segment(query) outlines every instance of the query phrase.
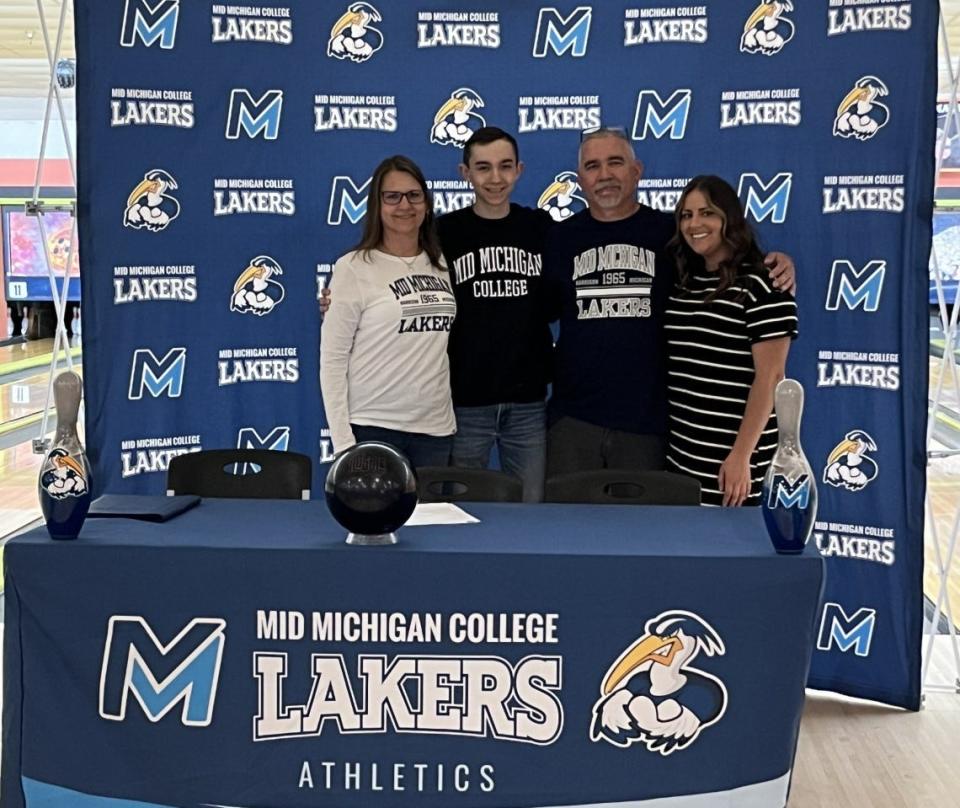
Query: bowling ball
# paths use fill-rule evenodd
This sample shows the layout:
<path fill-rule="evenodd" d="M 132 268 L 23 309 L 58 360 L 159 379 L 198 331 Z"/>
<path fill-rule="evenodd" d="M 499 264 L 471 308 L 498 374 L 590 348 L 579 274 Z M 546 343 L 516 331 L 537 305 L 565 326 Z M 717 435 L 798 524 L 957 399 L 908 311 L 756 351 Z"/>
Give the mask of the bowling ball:
<path fill-rule="evenodd" d="M 417 503 L 417 480 L 411 463 L 398 449 L 386 443 L 370 441 L 358 443 L 336 457 L 328 473 L 325 485 L 325 497 L 332 516 L 351 533 L 362 535 L 389 534 L 399 528 L 409 519 Z"/>

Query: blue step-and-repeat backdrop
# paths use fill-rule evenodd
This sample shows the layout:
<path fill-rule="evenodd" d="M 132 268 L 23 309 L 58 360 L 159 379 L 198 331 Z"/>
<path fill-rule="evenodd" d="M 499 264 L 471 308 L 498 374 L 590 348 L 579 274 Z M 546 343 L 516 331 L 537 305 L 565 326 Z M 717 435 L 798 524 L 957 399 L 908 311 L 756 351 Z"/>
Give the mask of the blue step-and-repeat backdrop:
<path fill-rule="evenodd" d="M 801 334 L 791 353 L 789 371 L 807 390 L 803 445 L 820 478 L 820 513 L 814 537 L 830 568 L 810 685 L 918 708 L 927 371 L 925 314 L 933 180 L 937 3 L 890 0 L 709 0 L 699 3 L 658 0 L 592 3 L 281 0 L 234 6 L 199 0 L 77 0 L 79 200 L 85 330 L 86 435 L 98 491 L 161 493 L 170 457 L 201 448 L 248 446 L 299 451 L 323 462 L 331 458 L 318 385 L 319 294 L 337 257 L 358 240 L 371 170 L 385 155 L 404 152 L 425 168 L 440 214 L 471 203 L 471 190 L 457 172 L 463 139 L 484 123 L 514 131 L 527 167 L 514 198 L 563 219 L 585 206 L 575 175 L 579 130 L 602 123 L 626 127 L 645 166 L 637 197 L 653 207 L 670 211 L 689 176 L 718 172 L 736 186 L 765 247 L 791 253 L 798 267 Z M 827 472 L 835 452 L 856 452 L 866 473 L 855 483 Z"/>

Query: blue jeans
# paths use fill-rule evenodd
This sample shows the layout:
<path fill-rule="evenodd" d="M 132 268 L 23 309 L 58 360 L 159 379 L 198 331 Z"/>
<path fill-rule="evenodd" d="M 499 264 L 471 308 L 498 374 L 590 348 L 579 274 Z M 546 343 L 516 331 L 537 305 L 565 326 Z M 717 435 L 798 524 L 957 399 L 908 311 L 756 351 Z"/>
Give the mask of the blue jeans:
<path fill-rule="evenodd" d="M 405 454 L 414 467 L 427 466 L 445 466 L 449 464 L 452 436 L 435 436 L 418 433 L 414 433 L 374 426 L 352 424 L 351 428 L 357 442 L 370 441 L 378 441 L 390 444 Z"/>
<path fill-rule="evenodd" d="M 508 403 L 476 407 L 454 407 L 458 430 L 453 439 L 452 465 L 464 468 L 488 468 L 491 447 L 496 443 L 502 469 L 521 479 L 523 486 L 523 499 L 526 503 L 543 501 L 546 454 L 546 431 L 545 402 L 540 401 L 528 403 Z"/>

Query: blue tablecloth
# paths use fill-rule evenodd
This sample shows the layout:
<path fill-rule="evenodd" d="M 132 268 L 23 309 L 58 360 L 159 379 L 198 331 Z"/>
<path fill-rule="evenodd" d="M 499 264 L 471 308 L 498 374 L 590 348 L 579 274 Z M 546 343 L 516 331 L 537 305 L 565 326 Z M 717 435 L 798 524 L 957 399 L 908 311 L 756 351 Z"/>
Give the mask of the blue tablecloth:
<path fill-rule="evenodd" d="M 786 800 L 825 566 L 813 547 L 800 557 L 775 556 L 765 535 L 759 510 L 467 504 L 480 524 L 403 528 L 397 547 L 347 547 L 322 503 L 208 500 L 166 525 L 121 519 L 89 520 L 76 542 L 53 542 L 39 529 L 7 544 L 1 806 L 57 807 L 156 805 L 393 807 L 477 807 L 729 805 L 780 808 Z"/>

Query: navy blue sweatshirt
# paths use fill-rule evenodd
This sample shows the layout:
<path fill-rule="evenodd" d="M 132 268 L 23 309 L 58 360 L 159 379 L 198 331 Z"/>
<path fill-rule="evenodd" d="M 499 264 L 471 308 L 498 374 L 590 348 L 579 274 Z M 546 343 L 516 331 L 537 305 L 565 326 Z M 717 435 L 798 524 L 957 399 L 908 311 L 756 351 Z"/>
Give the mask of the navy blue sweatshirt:
<path fill-rule="evenodd" d="M 543 282 L 549 314 L 561 324 L 555 354 L 553 393 L 550 402 L 551 417 L 568 416 L 603 427 L 641 434 L 665 434 L 667 430 L 665 342 L 663 324 L 666 305 L 674 281 L 674 263 L 664 249 L 676 230 L 672 215 L 643 206 L 632 216 L 616 222 L 597 222 L 587 209 L 550 231 L 545 254 Z"/>

